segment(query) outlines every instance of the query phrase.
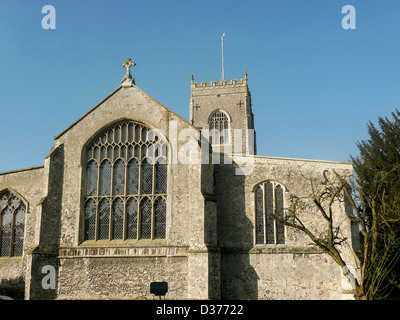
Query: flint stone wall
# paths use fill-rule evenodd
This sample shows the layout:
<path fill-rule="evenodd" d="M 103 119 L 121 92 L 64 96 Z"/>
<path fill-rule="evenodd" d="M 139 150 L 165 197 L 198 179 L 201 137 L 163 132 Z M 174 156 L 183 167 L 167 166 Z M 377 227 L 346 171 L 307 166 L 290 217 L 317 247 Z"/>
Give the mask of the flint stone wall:
<path fill-rule="evenodd" d="M 4 190 L 8 190 L 16 195 L 23 200 L 26 206 L 25 225 L 25 235 L 23 253 L 23 257 L 0 257 L 0 294 L 8 294 L 19 298 L 23 298 L 24 294 L 26 272 L 27 268 L 27 254 L 34 249 L 38 242 L 39 236 L 39 227 L 38 206 L 45 195 L 43 191 L 44 180 L 44 167 L 41 166 L 24 169 L 0 173 L 0 192 Z"/>
<path fill-rule="evenodd" d="M 237 175 L 237 169 L 246 162 L 244 157 L 233 157 L 232 165 L 222 164 L 215 166 L 216 178 L 215 194 L 217 199 L 218 217 L 218 245 L 221 249 L 221 298 L 226 299 L 342 299 L 345 289 L 351 289 L 343 278 L 341 269 L 329 256 L 313 245 L 311 240 L 304 232 L 286 226 L 285 245 L 255 245 L 255 202 L 254 189 L 260 183 L 270 181 L 278 182 L 285 187 L 285 208 L 289 207 L 289 198 L 292 194 L 302 198 L 310 205 L 309 210 L 301 213 L 300 217 L 306 226 L 318 234 L 326 230 L 326 223 L 317 209 L 312 205 L 310 178 L 314 178 L 314 183 L 321 186 L 327 176 L 333 180 L 335 173 L 348 178 L 352 173 L 352 167 L 350 163 L 255 156 L 252 160 L 248 159 L 246 165 L 248 170 L 246 175 Z M 358 243 L 351 222 L 347 215 L 344 203 L 336 203 L 334 207 L 334 221 L 340 222 L 341 235 Z M 355 270 L 358 263 L 348 242 L 340 248 L 344 260 Z"/>

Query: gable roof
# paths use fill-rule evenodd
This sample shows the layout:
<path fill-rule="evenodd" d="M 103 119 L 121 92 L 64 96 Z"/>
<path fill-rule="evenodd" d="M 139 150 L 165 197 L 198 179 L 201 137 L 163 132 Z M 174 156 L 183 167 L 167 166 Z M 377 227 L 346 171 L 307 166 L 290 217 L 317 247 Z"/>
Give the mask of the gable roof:
<path fill-rule="evenodd" d="M 54 136 L 54 140 L 58 139 L 77 124 L 102 105 L 105 102 L 109 99 L 120 90 L 124 86 L 120 85 L 113 91 L 102 100 L 93 107 L 74 122 L 60 133 L 58 135 Z M 198 128 L 176 113 L 152 97 L 136 86 L 134 86 L 135 88 L 136 89 L 140 91 L 146 95 L 151 99 L 158 104 L 159 104 L 173 114 L 178 117 L 183 121 L 196 130 L 200 130 Z"/>
<path fill-rule="evenodd" d="M 56 140 L 60 138 L 60 137 L 85 118 L 91 113 L 95 110 L 106 101 L 110 98 L 123 87 L 121 86 L 119 86 L 112 92 L 108 95 L 102 100 L 92 108 L 74 122 L 60 133 L 58 135 L 54 136 L 54 140 Z"/>

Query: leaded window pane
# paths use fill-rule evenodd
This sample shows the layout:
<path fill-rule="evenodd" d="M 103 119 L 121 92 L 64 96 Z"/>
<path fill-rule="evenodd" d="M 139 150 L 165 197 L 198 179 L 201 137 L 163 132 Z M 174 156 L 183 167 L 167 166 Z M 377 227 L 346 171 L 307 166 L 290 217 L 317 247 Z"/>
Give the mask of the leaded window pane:
<path fill-rule="evenodd" d="M 89 196 L 93 196 L 97 195 L 97 186 L 98 168 L 97 163 L 93 160 L 91 161 L 90 161 L 87 167 L 87 171 L 86 182 L 87 182 L 86 189 L 86 195 Z"/>
<path fill-rule="evenodd" d="M 165 238 L 166 224 L 166 204 L 164 199 L 162 198 L 158 198 L 155 202 L 154 206 L 155 218 L 154 236 L 157 240 L 157 238 L 161 239 Z"/>
<path fill-rule="evenodd" d="M 132 143 L 134 140 L 134 125 L 131 123 L 129 123 L 128 126 L 128 141 Z"/>
<path fill-rule="evenodd" d="M 90 199 L 86 202 L 85 209 L 85 239 L 90 240 L 94 240 L 95 238 L 96 215 L 96 204 L 94 200 Z"/>
<path fill-rule="evenodd" d="M 99 234 L 98 238 L 101 239 L 109 239 L 109 227 L 110 209 L 110 205 L 108 199 L 104 199 L 100 201 L 99 206 Z"/>
<path fill-rule="evenodd" d="M 114 185 L 114 195 L 123 195 L 125 192 L 125 163 L 120 159 L 116 161 L 114 168 L 114 181 L 113 179 Z"/>
<path fill-rule="evenodd" d="M 113 159 L 113 149 L 110 145 L 107 149 L 107 158 L 109 159 Z"/>
<path fill-rule="evenodd" d="M 2 213 L 2 224 L 1 237 L 1 241 L 0 256 L 10 256 L 11 236 L 12 224 L 13 214 L 11 209 L 10 208 L 6 208 Z"/>
<path fill-rule="evenodd" d="M 88 151 L 87 158 L 89 162 L 93 157 L 93 148 L 89 148 Z"/>
<path fill-rule="evenodd" d="M 138 163 L 136 159 L 132 159 L 128 164 L 128 173 L 127 190 L 127 194 L 131 195 L 135 195 L 138 194 L 139 173 L 139 167 Z"/>
<path fill-rule="evenodd" d="M 142 181 L 141 190 L 142 194 L 150 194 L 152 193 L 153 179 L 153 166 L 152 164 L 148 162 L 148 158 L 145 158 L 142 163 L 141 166 L 141 177 Z"/>
<path fill-rule="evenodd" d="M 100 160 L 99 159 L 99 149 L 100 148 L 96 147 L 94 149 L 94 157 L 93 155 L 94 159 Z"/>
<path fill-rule="evenodd" d="M 111 127 L 94 139 L 87 149 L 86 186 L 84 213 L 85 218 L 84 235 L 85 240 L 116 239 L 138 239 L 165 238 L 166 205 L 167 179 L 167 148 L 165 144 L 155 132 L 138 123 L 131 121 L 125 121 Z M 163 195 L 162 200 L 154 201 Z M 2 203 L 0 197 L 0 208 Z"/>
<path fill-rule="evenodd" d="M 123 239 L 123 231 L 124 211 L 124 205 L 121 199 L 117 198 L 113 203 L 113 209 L 112 213 L 113 219 L 113 226 L 112 239 Z"/>
<path fill-rule="evenodd" d="M 134 155 L 134 148 L 131 144 L 129 147 L 128 145 L 128 159 L 131 159 Z"/>
<path fill-rule="evenodd" d="M 285 234 L 284 223 L 280 221 L 284 218 L 283 191 L 282 187 L 278 185 L 275 189 L 276 212 L 276 218 L 277 216 L 276 225 L 276 232 L 277 244 L 284 244 L 285 242 Z"/>
<path fill-rule="evenodd" d="M 24 235 L 25 221 L 25 212 L 24 208 L 19 208 L 15 211 L 14 232 L 14 243 L 13 248 L 14 252 L 13 255 L 16 256 L 22 256 L 23 246 Z"/>
<path fill-rule="evenodd" d="M 5 194 L 3 194 L 0 198 L 0 212 L 6 208 L 8 204 L 8 200 Z"/>
<path fill-rule="evenodd" d="M 105 147 L 101 147 L 100 150 L 100 159 L 101 161 L 107 158 L 107 148 Z"/>
<path fill-rule="evenodd" d="M 108 136 L 108 141 L 110 144 L 113 143 L 114 131 L 112 128 L 110 131 L 109 129 Z"/>
<path fill-rule="evenodd" d="M 104 196 L 105 195 L 110 195 L 111 193 L 111 177 L 112 167 L 110 161 L 106 160 L 107 161 L 103 161 L 100 167 L 100 195 Z"/>
<path fill-rule="evenodd" d="M 140 160 L 141 158 L 141 149 L 139 145 L 136 145 L 134 149 L 134 157 L 135 157 Z"/>
<path fill-rule="evenodd" d="M 127 130 L 128 124 L 126 123 L 125 122 L 122 126 L 122 131 L 121 142 L 124 143 L 127 141 Z"/>
<path fill-rule="evenodd" d="M 121 138 L 121 131 L 120 126 L 116 126 L 115 131 L 115 143 L 116 143 L 120 142 Z"/>
<path fill-rule="evenodd" d="M 146 198 L 145 198 L 141 201 L 140 208 L 140 238 L 145 239 L 151 239 L 152 209 L 152 205 L 150 199 Z"/>
<path fill-rule="evenodd" d="M 119 146 L 115 146 L 114 149 L 114 160 L 118 159 L 120 156 L 120 148 Z"/>
<path fill-rule="evenodd" d="M 163 194 L 167 193 L 167 165 L 158 163 L 155 166 L 155 172 L 156 176 L 155 183 L 156 181 L 155 189 L 156 187 L 155 193 L 158 194 Z"/>
<path fill-rule="evenodd" d="M 151 163 L 151 160 L 147 157 L 148 155 L 148 146 L 146 145 L 142 145 L 141 148 L 141 155 L 139 155 L 139 159 L 144 159 L 146 162 Z"/>
<path fill-rule="evenodd" d="M 267 237 L 267 244 L 274 244 L 275 242 L 274 217 L 273 219 L 274 209 L 273 192 L 274 192 L 272 183 L 268 183 L 266 184 L 265 185 L 265 197 L 266 219 L 266 225 L 267 231 L 266 229 Z"/>
<path fill-rule="evenodd" d="M 127 227 L 126 233 L 126 237 L 129 239 L 136 239 L 137 237 L 137 227 L 138 219 L 137 221 L 138 215 L 138 204 L 136 199 L 134 198 L 130 198 L 127 203 L 127 220 L 126 229 Z"/>
<path fill-rule="evenodd" d="M 263 192 L 261 187 L 259 185 L 256 190 L 255 194 L 256 204 L 256 244 L 264 244 L 264 220 L 263 199 Z"/>
<path fill-rule="evenodd" d="M 135 142 L 139 142 L 141 139 L 141 133 L 140 135 L 141 130 L 141 126 L 137 125 L 135 127 Z"/>
<path fill-rule="evenodd" d="M 122 159 L 126 159 L 127 154 L 127 150 L 126 146 L 122 146 L 120 150 L 120 156 Z"/>
<path fill-rule="evenodd" d="M 148 132 L 147 128 L 143 127 L 142 126 L 141 139 L 143 141 L 147 141 L 147 132 Z"/>

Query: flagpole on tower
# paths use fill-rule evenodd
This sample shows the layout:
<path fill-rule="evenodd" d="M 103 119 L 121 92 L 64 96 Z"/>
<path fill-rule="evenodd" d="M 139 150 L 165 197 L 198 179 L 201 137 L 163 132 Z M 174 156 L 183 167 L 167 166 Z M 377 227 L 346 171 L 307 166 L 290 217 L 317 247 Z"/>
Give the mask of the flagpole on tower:
<path fill-rule="evenodd" d="M 225 35 L 225 33 L 223 33 L 221 37 L 222 53 L 222 69 L 221 80 L 225 80 L 224 71 L 224 55 L 223 42 L 223 38 Z"/>

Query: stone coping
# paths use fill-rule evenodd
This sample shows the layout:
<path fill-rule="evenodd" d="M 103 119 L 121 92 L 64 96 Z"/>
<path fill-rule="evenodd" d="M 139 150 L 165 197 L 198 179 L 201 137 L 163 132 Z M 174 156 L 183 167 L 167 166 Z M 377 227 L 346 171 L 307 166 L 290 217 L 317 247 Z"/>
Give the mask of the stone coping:
<path fill-rule="evenodd" d="M 26 168 L 14 170 L 2 172 L 0 172 L 0 176 L 2 175 L 6 175 L 11 174 L 18 173 L 22 172 L 36 170 L 45 168 L 44 167 L 44 165 L 40 165 L 42 166 L 37 166 Z"/>

